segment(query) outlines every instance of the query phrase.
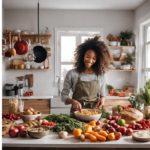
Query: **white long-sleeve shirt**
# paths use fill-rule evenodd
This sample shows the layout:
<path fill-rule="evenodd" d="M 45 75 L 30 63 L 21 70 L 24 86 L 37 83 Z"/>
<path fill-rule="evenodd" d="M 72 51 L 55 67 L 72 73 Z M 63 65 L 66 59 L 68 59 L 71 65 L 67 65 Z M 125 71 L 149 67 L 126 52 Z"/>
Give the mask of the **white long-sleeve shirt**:
<path fill-rule="evenodd" d="M 64 81 L 63 88 L 61 94 L 61 98 L 64 103 L 66 100 L 67 99 L 70 97 L 71 97 L 70 94 L 71 92 L 74 93 L 77 81 L 78 81 L 79 74 L 76 69 L 71 69 L 73 70 L 68 71 L 68 73 L 67 73 Z M 100 75 L 102 76 L 98 76 L 99 83 L 100 87 L 100 92 L 101 96 L 106 96 L 106 79 L 105 75 Z M 80 76 L 80 80 L 84 81 L 88 81 L 97 80 L 97 75 L 95 74 L 91 74 L 81 73 Z"/>

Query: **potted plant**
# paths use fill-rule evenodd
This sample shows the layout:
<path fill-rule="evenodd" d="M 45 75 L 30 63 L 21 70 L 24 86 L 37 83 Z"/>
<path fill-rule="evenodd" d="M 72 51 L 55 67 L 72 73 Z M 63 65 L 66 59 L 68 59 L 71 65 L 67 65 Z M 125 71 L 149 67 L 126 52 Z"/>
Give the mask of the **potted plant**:
<path fill-rule="evenodd" d="M 120 37 L 118 36 L 116 36 L 112 34 L 108 34 L 106 38 L 109 42 L 109 45 L 112 46 L 119 46 L 120 44 L 119 45 L 120 41 Z"/>
<path fill-rule="evenodd" d="M 138 108 L 139 108 L 139 104 L 142 104 L 143 102 L 144 106 L 144 112 L 145 118 L 150 119 L 150 80 L 148 80 L 145 85 L 144 88 L 141 88 L 138 94 L 135 96 L 130 97 L 129 100 L 133 106 L 133 107 Z"/>
<path fill-rule="evenodd" d="M 121 31 L 119 36 L 121 39 L 121 45 L 124 46 L 131 45 L 129 44 L 131 37 L 132 39 L 133 33 L 131 31 Z"/>
<path fill-rule="evenodd" d="M 126 53 L 125 59 L 124 60 L 121 65 L 122 65 L 121 68 L 124 69 L 133 69 L 134 62 L 135 60 L 135 56 L 134 51 L 133 53 L 129 54 L 131 53 Z"/>

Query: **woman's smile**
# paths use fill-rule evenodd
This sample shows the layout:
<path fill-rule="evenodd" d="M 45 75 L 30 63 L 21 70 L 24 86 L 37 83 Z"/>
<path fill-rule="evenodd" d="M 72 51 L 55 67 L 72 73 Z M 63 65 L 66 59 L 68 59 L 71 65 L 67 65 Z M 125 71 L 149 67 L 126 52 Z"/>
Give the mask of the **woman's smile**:
<path fill-rule="evenodd" d="M 88 69 L 92 67 L 93 63 L 94 65 L 96 61 L 96 55 L 94 51 L 90 49 L 91 50 L 89 50 L 85 53 L 84 60 L 85 67 Z"/>

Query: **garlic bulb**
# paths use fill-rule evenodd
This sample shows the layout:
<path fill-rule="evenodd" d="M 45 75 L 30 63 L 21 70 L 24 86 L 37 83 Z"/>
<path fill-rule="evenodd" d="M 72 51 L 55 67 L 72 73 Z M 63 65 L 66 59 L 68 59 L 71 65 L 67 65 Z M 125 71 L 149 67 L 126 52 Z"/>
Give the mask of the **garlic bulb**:
<path fill-rule="evenodd" d="M 66 131 L 60 131 L 58 135 L 60 139 L 61 138 L 67 138 L 68 136 L 68 132 Z"/>

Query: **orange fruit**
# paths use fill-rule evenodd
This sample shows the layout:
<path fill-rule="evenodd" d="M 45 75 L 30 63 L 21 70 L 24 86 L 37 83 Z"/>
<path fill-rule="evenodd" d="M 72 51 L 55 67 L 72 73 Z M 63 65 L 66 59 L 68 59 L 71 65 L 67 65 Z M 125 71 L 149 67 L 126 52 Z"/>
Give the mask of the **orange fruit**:
<path fill-rule="evenodd" d="M 85 128 L 85 132 L 91 132 L 92 130 L 92 126 L 91 125 L 87 125 Z"/>
<path fill-rule="evenodd" d="M 89 122 L 89 126 L 90 125 L 94 127 L 96 126 L 96 122 L 97 121 L 93 120 Z"/>
<path fill-rule="evenodd" d="M 115 136 L 114 132 L 110 133 L 109 133 L 107 138 L 110 140 L 115 140 Z"/>
<path fill-rule="evenodd" d="M 75 138 L 79 138 L 80 137 L 82 133 L 82 129 L 80 128 L 74 128 L 73 133 L 73 134 Z"/>

